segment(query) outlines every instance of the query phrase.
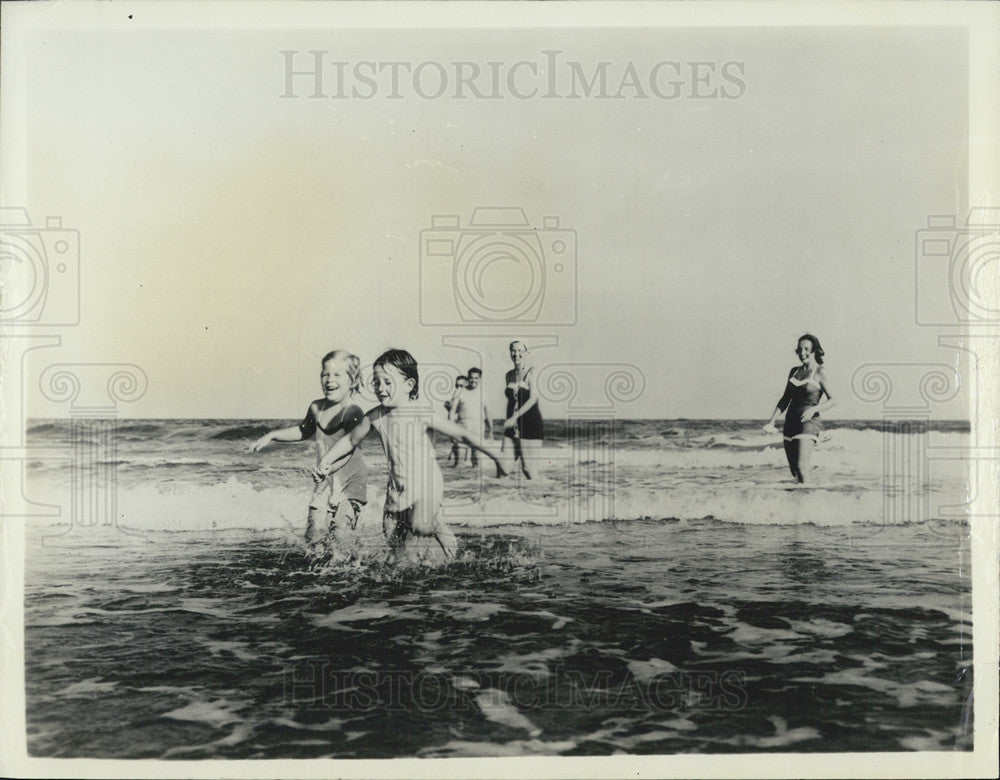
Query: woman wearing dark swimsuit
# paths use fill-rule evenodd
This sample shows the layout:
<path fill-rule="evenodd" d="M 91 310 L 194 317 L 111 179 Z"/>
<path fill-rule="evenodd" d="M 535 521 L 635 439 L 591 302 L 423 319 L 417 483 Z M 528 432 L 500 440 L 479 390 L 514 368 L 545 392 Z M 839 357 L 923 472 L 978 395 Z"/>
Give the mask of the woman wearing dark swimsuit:
<path fill-rule="evenodd" d="M 830 395 L 822 366 L 824 352 L 817 338 L 808 333 L 798 339 L 796 353 L 802 363 L 789 372 L 785 390 L 769 420 L 764 426 L 764 431 L 775 432 L 774 422 L 781 412 L 786 412 L 783 429 L 784 449 L 791 473 L 798 483 L 805 483 L 812 451 L 822 429 L 819 413 L 831 409 L 835 402 Z M 824 394 L 827 398 L 826 402 L 820 403 Z"/>
<path fill-rule="evenodd" d="M 526 478 L 532 478 L 532 469 L 538 461 L 538 453 L 544 437 L 544 427 L 537 396 L 533 389 L 533 368 L 526 366 L 527 347 L 521 341 L 513 341 L 509 346 L 511 359 L 515 367 L 506 373 L 506 382 L 507 412 L 501 449 L 502 454 L 510 448 L 515 466 L 519 460 L 522 472 Z"/>

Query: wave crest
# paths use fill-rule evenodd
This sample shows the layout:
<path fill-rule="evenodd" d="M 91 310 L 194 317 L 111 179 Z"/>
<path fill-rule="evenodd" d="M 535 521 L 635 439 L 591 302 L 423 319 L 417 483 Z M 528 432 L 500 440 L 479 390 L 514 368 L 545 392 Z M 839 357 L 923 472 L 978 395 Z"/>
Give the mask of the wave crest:
<path fill-rule="evenodd" d="M 476 500 L 447 496 L 443 508 L 443 519 L 456 527 L 475 528 L 528 525 L 570 528 L 581 523 L 686 520 L 713 520 L 753 525 L 804 525 L 843 526 L 883 524 L 885 497 L 881 490 L 867 490 L 848 483 L 832 483 L 807 489 L 797 489 L 789 482 L 754 483 L 746 480 L 722 485 L 696 485 L 664 489 L 616 486 L 608 492 L 574 496 L 550 496 L 534 501 L 509 492 L 488 493 Z M 128 530 L 165 532 L 262 531 L 280 530 L 297 534 L 304 528 L 310 493 L 302 489 L 270 487 L 259 489 L 232 476 L 226 483 L 206 486 L 189 485 L 141 486 L 119 489 L 117 523 Z M 362 524 L 380 530 L 384 490 L 369 487 L 367 504 L 362 511 Z M 930 492 L 923 496 L 935 517 L 940 517 L 939 507 L 951 507 L 950 513 L 960 512 L 965 499 L 956 493 Z M 66 524 L 58 518 L 40 518 L 32 521 L 44 525 Z M 64 491 L 64 507 L 70 506 L 68 491 Z"/>

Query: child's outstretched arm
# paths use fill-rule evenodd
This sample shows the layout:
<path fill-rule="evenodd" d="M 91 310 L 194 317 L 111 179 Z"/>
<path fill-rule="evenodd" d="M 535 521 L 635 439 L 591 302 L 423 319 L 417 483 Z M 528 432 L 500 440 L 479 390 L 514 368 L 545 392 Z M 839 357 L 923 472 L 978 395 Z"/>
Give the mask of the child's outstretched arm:
<path fill-rule="evenodd" d="M 371 429 L 371 422 L 366 415 L 349 433 L 338 440 L 326 451 L 313 471 L 313 478 L 318 482 L 340 469 L 348 460 L 347 456 L 359 445 Z"/>
<path fill-rule="evenodd" d="M 303 420 L 299 425 L 278 430 L 266 434 L 253 443 L 248 449 L 252 452 L 259 451 L 268 445 L 271 441 L 294 442 L 310 439 L 315 434 L 316 426 L 316 402 L 312 402 Z"/>
<path fill-rule="evenodd" d="M 273 441 L 286 442 L 297 442 L 303 439 L 302 431 L 300 426 L 294 426 L 277 430 L 268 433 L 258 439 L 250 445 L 249 451 L 256 452 L 261 450 Z"/>
<path fill-rule="evenodd" d="M 507 473 L 498 454 L 491 445 L 486 442 L 481 435 L 446 419 L 440 415 L 435 414 L 427 427 L 433 430 L 460 441 L 468 446 L 472 447 L 490 457 L 496 464 L 498 477 Z"/>

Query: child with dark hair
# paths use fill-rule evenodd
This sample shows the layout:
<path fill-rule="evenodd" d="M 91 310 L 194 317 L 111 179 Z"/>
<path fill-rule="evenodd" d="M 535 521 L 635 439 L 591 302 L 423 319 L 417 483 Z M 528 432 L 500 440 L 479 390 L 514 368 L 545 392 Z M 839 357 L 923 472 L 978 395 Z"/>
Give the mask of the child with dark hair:
<path fill-rule="evenodd" d="M 392 349 L 380 355 L 373 365 L 374 389 L 380 405 L 369 411 L 349 435 L 337 442 L 321 459 L 314 472 L 314 479 L 320 481 L 344 467 L 344 458 L 356 448 L 373 427 L 378 433 L 386 454 L 389 472 L 382 528 L 397 559 L 406 554 L 407 541 L 415 536 L 434 537 L 447 559 L 455 558 L 458 540 L 440 517 L 443 494 L 443 478 L 435 456 L 431 432 L 437 432 L 453 438 L 488 455 L 496 463 L 498 477 L 504 473 L 499 457 L 480 435 L 444 418 L 441 414 L 424 408 L 419 403 L 419 373 L 416 360 L 406 350 Z"/>

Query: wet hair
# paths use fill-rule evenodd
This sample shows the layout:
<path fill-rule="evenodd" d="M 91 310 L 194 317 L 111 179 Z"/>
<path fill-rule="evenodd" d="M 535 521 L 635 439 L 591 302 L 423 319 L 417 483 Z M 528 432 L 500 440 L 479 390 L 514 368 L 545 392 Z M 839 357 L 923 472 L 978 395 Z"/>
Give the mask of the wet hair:
<path fill-rule="evenodd" d="M 477 367 L 471 367 L 466 374 L 469 376 L 475 374 L 481 377 L 482 375 L 482 370 Z"/>
<path fill-rule="evenodd" d="M 824 361 L 823 362 L 824 351 L 820 345 L 819 340 L 813 335 L 808 333 L 801 336 L 796 342 L 796 352 L 797 354 L 798 345 L 801 341 L 806 340 L 810 342 L 812 346 L 812 350 L 817 364 L 822 365 Z"/>
<path fill-rule="evenodd" d="M 389 349 L 380 355 L 373 364 L 373 370 L 383 367 L 390 366 L 398 370 L 404 378 L 413 380 L 413 386 L 409 394 L 409 399 L 414 400 L 419 397 L 419 378 L 417 362 L 408 351 L 400 349 Z"/>
<path fill-rule="evenodd" d="M 345 363 L 350 384 L 350 393 L 352 396 L 360 393 L 361 387 L 361 363 L 359 357 L 346 350 L 340 349 L 336 349 L 326 354 L 321 361 L 321 367 L 331 360 L 341 360 Z"/>

